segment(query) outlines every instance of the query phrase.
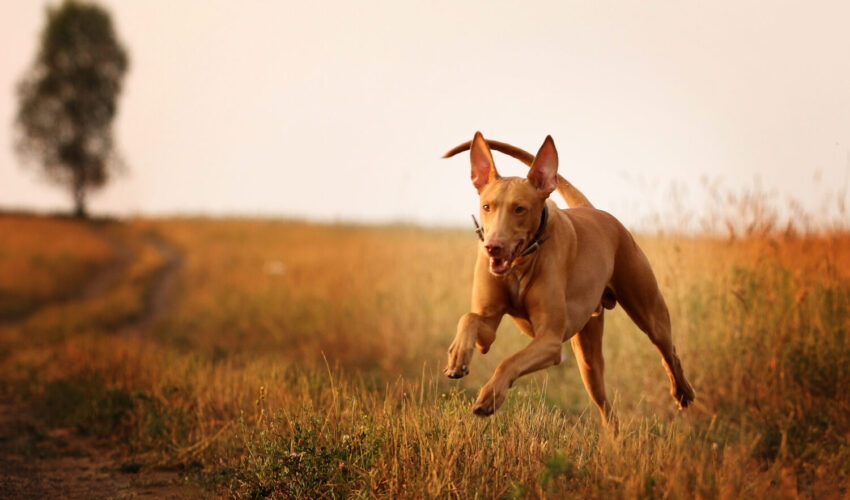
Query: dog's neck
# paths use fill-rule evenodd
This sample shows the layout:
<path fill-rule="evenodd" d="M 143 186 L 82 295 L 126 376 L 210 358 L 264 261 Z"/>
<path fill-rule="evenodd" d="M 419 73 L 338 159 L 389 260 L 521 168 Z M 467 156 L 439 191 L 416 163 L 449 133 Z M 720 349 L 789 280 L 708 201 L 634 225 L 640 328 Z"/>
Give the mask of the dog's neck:
<path fill-rule="evenodd" d="M 549 237 L 549 235 L 544 235 L 549 215 L 548 208 L 548 204 L 544 201 L 544 207 L 541 215 L 541 219 L 537 231 L 525 249 L 520 255 L 520 257 L 525 257 L 535 252 Z"/>

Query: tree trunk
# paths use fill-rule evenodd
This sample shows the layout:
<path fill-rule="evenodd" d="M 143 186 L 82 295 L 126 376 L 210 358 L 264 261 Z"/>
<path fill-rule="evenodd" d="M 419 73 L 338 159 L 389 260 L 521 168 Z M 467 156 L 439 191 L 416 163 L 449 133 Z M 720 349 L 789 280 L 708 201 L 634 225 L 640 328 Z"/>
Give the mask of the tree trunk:
<path fill-rule="evenodd" d="M 81 219 L 88 219 L 88 214 L 86 206 L 85 193 L 85 187 L 76 183 L 73 188 L 74 208 L 74 217 Z"/>

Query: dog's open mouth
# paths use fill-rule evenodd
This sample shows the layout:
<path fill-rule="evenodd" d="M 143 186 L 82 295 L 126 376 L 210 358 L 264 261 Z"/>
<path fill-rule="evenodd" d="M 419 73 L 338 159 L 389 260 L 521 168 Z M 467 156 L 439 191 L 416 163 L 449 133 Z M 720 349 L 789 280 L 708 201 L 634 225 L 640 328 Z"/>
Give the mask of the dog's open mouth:
<path fill-rule="evenodd" d="M 509 271 L 513 262 L 518 254 L 522 244 L 521 240 L 509 255 L 502 257 L 495 257 L 491 256 L 489 262 L 489 269 L 492 274 L 497 275 L 503 275 Z"/>

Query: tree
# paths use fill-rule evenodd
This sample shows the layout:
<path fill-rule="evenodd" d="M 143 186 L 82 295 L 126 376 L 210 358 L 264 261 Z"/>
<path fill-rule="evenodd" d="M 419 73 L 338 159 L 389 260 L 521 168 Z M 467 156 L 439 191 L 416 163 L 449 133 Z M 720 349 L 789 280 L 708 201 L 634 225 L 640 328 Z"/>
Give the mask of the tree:
<path fill-rule="evenodd" d="M 24 160 L 38 160 L 48 180 L 70 189 L 77 217 L 86 217 L 86 196 L 89 191 L 104 186 L 121 163 L 113 144 L 112 123 L 117 111 L 117 99 L 120 93 L 122 80 L 129 63 L 127 53 L 116 38 L 109 13 L 97 5 L 67 0 L 61 6 L 47 9 L 47 23 L 41 35 L 40 52 L 18 85 L 19 108 L 16 120 L 17 134 L 16 148 Z"/>

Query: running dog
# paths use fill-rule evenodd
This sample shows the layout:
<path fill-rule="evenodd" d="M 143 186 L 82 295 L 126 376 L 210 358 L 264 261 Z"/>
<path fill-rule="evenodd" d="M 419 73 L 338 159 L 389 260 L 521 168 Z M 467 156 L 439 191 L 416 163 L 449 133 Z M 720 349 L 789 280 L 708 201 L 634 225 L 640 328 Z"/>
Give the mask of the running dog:
<path fill-rule="evenodd" d="M 648 260 L 626 228 L 610 214 L 594 208 L 583 194 L 558 174 L 558 154 L 551 136 L 546 137 L 536 156 L 508 144 L 484 139 L 477 131 L 473 140 L 458 146 L 446 153 L 445 158 L 469 149 L 472 183 L 480 197 L 479 247 L 472 288 L 471 310 L 460 318 L 444 372 L 449 378 L 460 378 L 468 374 L 474 346 L 485 355 L 494 341 L 501 318 L 507 314 L 531 340 L 527 346 L 501 362 L 490 380 L 482 387 L 472 410 L 479 416 L 489 416 L 504 403 L 508 390 L 519 376 L 561 363 L 561 344 L 569 340 L 577 360 L 586 389 L 599 410 L 605 423 L 616 428 L 616 419 L 605 391 L 602 346 L 604 309 L 611 309 L 618 303 L 658 349 L 671 382 L 671 394 L 682 410 L 695 399 L 695 393 L 684 374 L 672 340 L 669 313 Z M 516 158 L 530 167 L 527 177 L 500 177 L 494 164 L 491 148 Z M 549 197 L 556 188 L 571 208 L 559 209 Z"/>

